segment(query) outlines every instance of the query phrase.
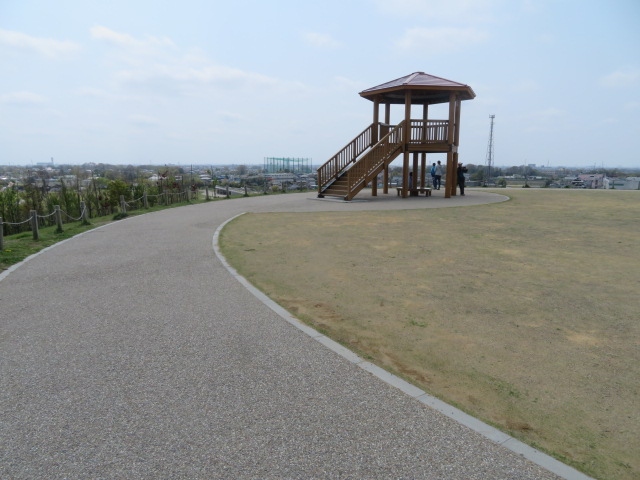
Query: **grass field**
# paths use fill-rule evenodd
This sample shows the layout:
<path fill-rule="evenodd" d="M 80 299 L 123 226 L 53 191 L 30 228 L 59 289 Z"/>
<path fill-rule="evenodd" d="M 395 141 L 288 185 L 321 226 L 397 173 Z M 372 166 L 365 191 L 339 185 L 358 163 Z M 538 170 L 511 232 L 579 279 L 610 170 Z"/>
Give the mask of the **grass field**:
<path fill-rule="evenodd" d="M 482 206 L 382 212 L 242 215 L 222 231 L 221 247 L 229 262 L 260 289 L 304 321 L 372 361 L 405 378 L 434 395 L 597 478 L 631 479 L 640 477 L 640 322 L 640 192 L 530 189 L 498 189 L 512 198 L 507 202 Z"/>

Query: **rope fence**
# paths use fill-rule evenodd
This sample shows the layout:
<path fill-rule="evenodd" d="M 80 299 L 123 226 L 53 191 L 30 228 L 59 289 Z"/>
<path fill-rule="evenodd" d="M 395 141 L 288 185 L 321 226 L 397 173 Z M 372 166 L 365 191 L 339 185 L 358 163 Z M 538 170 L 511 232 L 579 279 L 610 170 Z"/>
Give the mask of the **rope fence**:
<path fill-rule="evenodd" d="M 80 221 L 84 224 L 90 224 L 89 219 L 95 216 L 101 216 L 113 213 L 115 208 L 118 215 L 125 216 L 128 211 L 132 211 L 149 208 L 156 205 L 168 206 L 175 203 L 188 202 L 198 198 L 199 190 L 193 188 L 177 192 L 164 192 L 150 195 L 144 192 L 142 196 L 131 200 L 125 200 L 125 196 L 121 194 L 118 208 L 110 204 L 100 203 L 100 198 L 91 200 L 91 208 L 83 201 L 79 201 L 80 216 L 76 217 L 61 209 L 59 205 L 48 205 L 48 209 L 54 208 L 47 213 L 39 214 L 36 209 L 29 210 L 29 217 L 23 220 L 15 221 L 6 221 L 0 215 L 0 251 L 4 250 L 4 239 L 5 233 L 12 234 L 11 229 L 15 230 L 13 234 L 31 230 L 35 241 L 40 239 L 39 228 L 56 225 L 56 233 L 63 233 L 63 224 Z M 248 196 L 246 185 L 243 192 L 232 188 L 227 185 L 223 187 L 215 186 L 211 195 L 208 187 L 205 188 L 205 197 L 207 201 L 218 196 L 224 198 L 230 198 L 234 195 Z M 14 218 L 20 214 L 10 210 L 10 215 Z M 24 228 L 25 224 L 30 224 L 30 228 Z M 8 232 L 5 232 L 5 227 L 10 227 Z"/>
<path fill-rule="evenodd" d="M 61 209 L 59 205 L 53 205 L 53 211 L 46 213 L 39 214 L 36 210 L 30 210 L 28 218 L 18 221 L 6 221 L 0 215 L 0 251 L 4 249 L 4 244 L 5 226 L 23 228 L 24 225 L 30 224 L 34 240 L 40 240 L 39 227 L 56 225 L 56 233 L 63 233 L 63 219 L 67 223 L 80 221 L 89 225 L 89 210 L 84 201 L 80 201 L 79 207 L 80 211 L 80 217 L 75 217 L 66 211 Z M 119 210 L 121 215 L 126 215 L 127 211 L 132 211 L 142 209 L 147 209 L 154 205 L 164 205 L 168 206 L 175 203 L 186 202 L 197 198 L 198 190 L 185 190 L 180 192 L 165 192 L 148 196 L 145 191 L 141 197 L 126 201 L 123 194 L 120 198 Z M 207 189 L 207 200 L 209 200 L 209 195 Z"/>

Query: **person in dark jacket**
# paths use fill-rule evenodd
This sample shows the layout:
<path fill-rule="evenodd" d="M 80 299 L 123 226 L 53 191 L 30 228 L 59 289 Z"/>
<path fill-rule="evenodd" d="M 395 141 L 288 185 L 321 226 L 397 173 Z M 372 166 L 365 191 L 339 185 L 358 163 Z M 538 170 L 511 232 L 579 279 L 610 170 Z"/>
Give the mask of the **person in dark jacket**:
<path fill-rule="evenodd" d="M 460 189 L 460 195 L 463 196 L 465 195 L 464 191 L 465 183 L 465 178 L 464 173 L 466 173 L 468 168 L 464 167 L 462 163 L 459 163 L 457 169 L 457 182 Z"/>

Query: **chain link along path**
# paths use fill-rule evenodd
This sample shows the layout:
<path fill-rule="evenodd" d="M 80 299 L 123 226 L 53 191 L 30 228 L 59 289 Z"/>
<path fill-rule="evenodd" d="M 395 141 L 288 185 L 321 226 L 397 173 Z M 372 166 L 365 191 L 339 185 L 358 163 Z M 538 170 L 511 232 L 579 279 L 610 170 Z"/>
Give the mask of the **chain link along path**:
<path fill-rule="evenodd" d="M 256 197 L 205 203 L 133 217 L 98 228 L 53 246 L 0 274 L 0 478 L 7 479 L 391 479 L 584 479 L 588 477 L 435 399 L 415 387 L 379 369 L 294 319 L 236 274 L 217 253 L 216 234 L 224 223 L 242 212 L 298 212 L 433 208 L 502 201 L 506 197 L 472 190 L 466 197 L 410 197 L 361 195 L 351 203 L 316 199 L 314 193 Z"/>

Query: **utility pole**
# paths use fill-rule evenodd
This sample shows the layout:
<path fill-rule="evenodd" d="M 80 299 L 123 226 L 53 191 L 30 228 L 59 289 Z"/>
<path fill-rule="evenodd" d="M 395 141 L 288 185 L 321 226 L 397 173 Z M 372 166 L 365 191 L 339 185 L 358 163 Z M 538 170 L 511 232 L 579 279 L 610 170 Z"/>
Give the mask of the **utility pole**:
<path fill-rule="evenodd" d="M 491 178 L 491 172 L 493 164 L 494 149 L 493 144 L 493 137 L 494 121 L 495 115 L 490 115 L 490 133 L 487 151 L 486 164 L 486 172 L 484 182 L 484 186 L 487 186 Z"/>

